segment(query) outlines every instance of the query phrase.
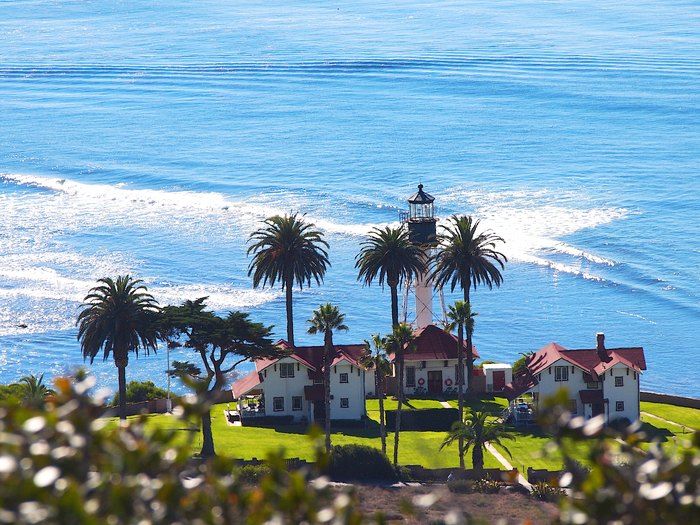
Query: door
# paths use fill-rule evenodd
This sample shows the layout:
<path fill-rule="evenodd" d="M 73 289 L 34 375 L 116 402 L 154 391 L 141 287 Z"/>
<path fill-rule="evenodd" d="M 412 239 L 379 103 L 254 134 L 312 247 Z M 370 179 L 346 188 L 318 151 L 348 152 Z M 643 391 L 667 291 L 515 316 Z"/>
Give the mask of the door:
<path fill-rule="evenodd" d="M 501 371 L 495 370 L 493 373 L 493 392 L 500 392 L 504 390 L 505 384 L 505 371 Z"/>
<path fill-rule="evenodd" d="M 428 371 L 428 392 L 432 394 L 440 394 L 443 392 L 442 379 L 442 371 Z"/>
<path fill-rule="evenodd" d="M 603 403 L 593 403 L 592 406 L 592 416 L 594 417 L 596 416 L 604 413 L 604 410 Z"/>
<path fill-rule="evenodd" d="M 322 401 L 313 401 L 313 413 L 315 422 L 320 422 L 325 421 L 325 401 L 321 400 Z"/>

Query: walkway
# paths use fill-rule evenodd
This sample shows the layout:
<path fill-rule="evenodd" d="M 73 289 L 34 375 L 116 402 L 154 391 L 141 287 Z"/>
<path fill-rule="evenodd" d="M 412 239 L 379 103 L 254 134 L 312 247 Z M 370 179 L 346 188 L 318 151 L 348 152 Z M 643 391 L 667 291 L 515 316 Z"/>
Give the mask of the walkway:
<path fill-rule="evenodd" d="M 444 408 L 452 408 L 452 406 L 448 403 L 450 402 L 444 401 L 440 401 L 441 406 Z"/>
<path fill-rule="evenodd" d="M 514 469 L 514 468 L 499 451 L 488 442 L 484 445 L 490 454 L 491 453 L 505 468 L 505 469 L 510 471 Z M 518 483 L 525 487 L 528 491 L 532 492 L 532 486 L 523 475 L 519 471 L 518 476 Z"/>
<path fill-rule="evenodd" d="M 641 414 L 649 417 L 657 419 L 666 423 L 681 427 L 684 431 L 683 433 L 687 432 L 694 433 L 695 429 L 671 420 L 666 419 L 656 415 L 649 413 L 650 412 L 641 411 Z"/>

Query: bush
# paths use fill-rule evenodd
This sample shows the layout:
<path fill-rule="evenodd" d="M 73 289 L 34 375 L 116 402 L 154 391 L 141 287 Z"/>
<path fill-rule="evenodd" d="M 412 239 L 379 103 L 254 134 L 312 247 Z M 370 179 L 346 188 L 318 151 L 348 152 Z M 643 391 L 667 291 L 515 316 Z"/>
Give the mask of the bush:
<path fill-rule="evenodd" d="M 263 464 L 258 465 L 245 465 L 238 470 L 238 478 L 241 482 L 253 485 L 259 484 L 261 480 L 270 475 L 271 471 L 269 465 Z"/>
<path fill-rule="evenodd" d="M 566 493 L 561 489 L 553 486 L 545 482 L 541 481 L 532 485 L 532 491 L 531 493 L 534 498 L 544 501 L 556 501 L 563 495 Z"/>
<path fill-rule="evenodd" d="M 485 479 L 481 479 L 473 482 L 472 487 L 473 492 L 480 493 L 485 493 L 490 494 L 497 493 L 503 484 L 502 482 L 491 480 Z"/>
<path fill-rule="evenodd" d="M 389 460 L 380 450 L 364 445 L 351 444 L 333 447 L 331 454 L 328 468 L 329 474 L 333 479 L 340 480 L 397 480 L 397 474 Z"/>
<path fill-rule="evenodd" d="M 16 383 L 5 385 L 0 385 L 0 404 L 19 405 L 25 396 L 26 390 L 24 385 Z"/>
<path fill-rule="evenodd" d="M 151 381 L 131 381 L 127 384 L 126 391 L 126 401 L 129 403 L 135 403 L 147 401 L 155 399 L 162 399 L 167 397 L 167 391 L 157 386 Z M 119 402 L 117 393 L 114 398 L 113 403 L 115 406 Z"/>
<path fill-rule="evenodd" d="M 625 417 L 619 417 L 614 419 L 609 422 L 609 426 L 613 429 L 620 431 L 624 431 L 628 427 L 631 425 L 630 419 Z"/>
<path fill-rule="evenodd" d="M 433 409 L 403 410 L 401 420 L 401 431 L 449 431 L 454 422 L 458 420 L 458 410 L 453 408 L 437 408 Z M 386 423 L 387 431 L 394 431 L 396 423 L 396 410 L 388 410 L 386 413 Z"/>

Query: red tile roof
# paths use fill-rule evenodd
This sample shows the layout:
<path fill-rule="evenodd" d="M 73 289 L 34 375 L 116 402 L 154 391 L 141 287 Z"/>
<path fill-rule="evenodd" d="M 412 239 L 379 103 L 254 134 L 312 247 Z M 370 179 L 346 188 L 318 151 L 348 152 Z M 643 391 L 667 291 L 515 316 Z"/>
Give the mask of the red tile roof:
<path fill-rule="evenodd" d="M 457 351 L 458 341 L 457 337 L 434 325 L 429 325 L 420 330 L 415 331 L 415 350 L 405 353 L 405 361 L 442 360 L 458 358 Z M 476 347 L 472 344 L 473 353 L 474 359 L 478 359 L 479 355 Z M 466 353 L 467 347 L 466 342 L 462 345 Z"/>
<path fill-rule="evenodd" d="M 262 379 L 257 371 L 254 371 L 249 374 L 241 379 L 233 383 L 232 390 L 233 398 L 237 399 L 246 394 L 262 383 Z"/>

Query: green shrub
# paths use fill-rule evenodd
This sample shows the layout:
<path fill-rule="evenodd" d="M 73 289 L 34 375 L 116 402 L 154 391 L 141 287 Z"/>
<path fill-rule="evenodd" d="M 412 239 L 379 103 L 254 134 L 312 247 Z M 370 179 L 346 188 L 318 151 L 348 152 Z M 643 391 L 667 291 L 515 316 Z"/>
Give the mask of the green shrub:
<path fill-rule="evenodd" d="M 265 464 L 261 464 L 259 465 L 245 465 L 238 470 L 238 479 L 242 482 L 248 484 L 255 485 L 259 484 L 261 480 L 270 475 L 271 471 L 270 466 Z"/>
<path fill-rule="evenodd" d="M 449 431 L 454 422 L 458 420 L 458 410 L 455 408 L 430 408 L 432 409 L 403 410 L 401 417 L 401 431 Z M 396 410 L 386 410 L 386 425 L 387 431 L 394 431 L 396 423 Z"/>
<path fill-rule="evenodd" d="M 5 385 L 0 385 L 0 404 L 16 405 L 20 404 L 25 395 L 26 390 L 24 385 L 16 383 Z"/>
<path fill-rule="evenodd" d="M 328 468 L 329 474 L 333 479 L 340 480 L 397 480 L 397 474 L 389 460 L 380 450 L 364 445 L 351 444 L 333 447 L 331 454 Z"/>
<path fill-rule="evenodd" d="M 562 489 L 553 486 L 543 481 L 541 481 L 532 485 L 532 491 L 531 493 L 534 498 L 544 501 L 556 501 L 565 493 Z"/>
<path fill-rule="evenodd" d="M 151 381 L 131 381 L 127 384 L 126 391 L 126 401 L 129 403 L 134 403 L 147 401 L 155 399 L 162 399 L 167 397 L 167 391 L 157 386 Z M 118 394 L 114 396 L 113 405 L 118 405 Z"/>
<path fill-rule="evenodd" d="M 485 493 L 490 494 L 497 493 L 503 484 L 502 482 L 491 480 L 485 479 L 481 479 L 473 482 L 472 487 L 473 492 L 480 493 Z"/>

